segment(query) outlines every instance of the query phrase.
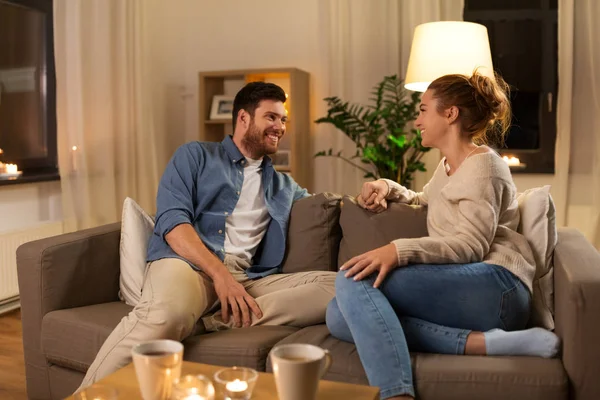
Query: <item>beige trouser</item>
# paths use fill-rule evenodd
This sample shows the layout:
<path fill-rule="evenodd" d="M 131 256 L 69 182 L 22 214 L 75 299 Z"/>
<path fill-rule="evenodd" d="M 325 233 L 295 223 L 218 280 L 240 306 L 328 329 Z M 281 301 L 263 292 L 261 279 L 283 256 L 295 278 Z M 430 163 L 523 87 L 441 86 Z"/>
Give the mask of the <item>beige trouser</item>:
<path fill-rule="evenodd" d="M 203 273 L 196 272 L 184 261 L 174 258 L 168 258 L 149 263 L 147 268 L 140 302 L 128 315 L 123 318 L 104 343 L 87 373 L 79 389 L 86 387 L 130 363 L 132 347 L 140 342 L 158 339 L 169 339 L 181 341 L 192 334 L 199 318 L 219 304 L 212 281 Z M 262 318 L 258 319 L 253 316 L 252 325 L 287 325 L 301 327 L 323 323 L 327 304 L 334 296 L 335 273 L 322 271 L 288 274 L 275 274 L 256 280 L 249 280 L 244 271 L 245 261 L 233 256 L 226 256 L 225 264 L 236 279 L 243 284 L 249 294 L 254 297 L 263 314 Z M 202 320 L 208 330 L 218 330 L 233 326 L 231 321 L 228 325 L 223 323 L 219 312 Z"/>

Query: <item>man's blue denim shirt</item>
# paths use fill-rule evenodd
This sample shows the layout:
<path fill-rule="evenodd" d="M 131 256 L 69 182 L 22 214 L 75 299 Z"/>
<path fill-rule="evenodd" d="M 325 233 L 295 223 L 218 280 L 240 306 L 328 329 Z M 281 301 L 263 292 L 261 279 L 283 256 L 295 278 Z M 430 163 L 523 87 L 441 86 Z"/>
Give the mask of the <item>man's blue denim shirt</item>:
<path fill-rule="evenodd" d="M 174 252 L 165 240 L 165 235 L 178 225 L 188 223 L 192 225 L 206 246 L 222 260 L 224 259 L 225 223 L 227 216 L 233 212 L 238 200 L 244 177 L 243 173 L 245 158 L 234 143 L 231 137 L 227 136 L 222 142 L 191 142 L 180 147 L 169 162 L 159 185 L 157 197 L 157 211 L 154 232 L 149 242 L 147 258 L 148 262 L 166 258 L 179 258 L 187 262 L 196 270 L 201 269 Z M 266 205 L 271 218 L 267 231 L 254 257 L 253 266 L 247 270 L 247 275 L 253 279 L 280 272 L 280 265 L 284 257 L 289 216 L 293 202 L 309 195 L 306 190 L 302 188 L 288 175 L 275 171 L 269 157 L 264 157 L 262 164 L 262 176 Z"/>

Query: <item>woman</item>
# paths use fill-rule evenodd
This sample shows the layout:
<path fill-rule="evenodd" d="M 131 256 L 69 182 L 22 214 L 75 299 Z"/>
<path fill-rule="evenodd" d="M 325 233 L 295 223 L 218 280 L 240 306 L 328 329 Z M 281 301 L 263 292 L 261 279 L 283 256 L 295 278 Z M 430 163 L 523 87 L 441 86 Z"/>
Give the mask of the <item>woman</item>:
<path fill-rule="evenodd" d="M 423 94 L 416 126 L 421 130 L 423 146 L 438 148 L 444 157 L 423 192 L 416 193 L 392 181 L 382 179 L 364 184 L 358 199 L 359 205 L 373 212 L 382 212 L 390 201 L 428 206 L 428 238 L 398 239 L 387 245 L 353 258 L 344 264 L 336 280 L 336 295 L 327 308 L 327 324 L 332 334 L 340 339 L 355 343 L 370 384 L 381 388 L 381 399 L 409 399 L 415 397 L 409 351 L 450 354 L 555 356 L 560 340 L 552 333 L 540 328 L 524 330 L 529 316 L 532 286 L 535 268 L 533 255 L 525 238 L 516 231 L 519 221 L 516 191 L 508 166 L 487 144 L 490 139 L 502 139 L 510 123 L 510 109 L 506 83 L 498 76 L 495 81 L 476 72 L 472 77 L 448 75 L 435 80 Z"/>

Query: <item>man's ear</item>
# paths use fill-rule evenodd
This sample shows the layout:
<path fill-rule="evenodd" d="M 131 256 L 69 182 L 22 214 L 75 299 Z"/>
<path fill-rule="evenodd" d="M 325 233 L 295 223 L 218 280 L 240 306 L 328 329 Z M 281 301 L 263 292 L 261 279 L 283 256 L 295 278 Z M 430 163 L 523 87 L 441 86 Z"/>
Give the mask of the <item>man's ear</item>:
<path fill-rule="evenodd" d="M 250 122 L 250 116 L 244 109 L 240 109 L 237 116 L 237 125 L 239 125 L 244 128 L 245 131 L 248 127 Z"/>
<path fill-rule="evenodd" d="M 458 118 L 459 114 L 459 110 L 457 106 L 452 106 L 445 111 L 445 112 L 448 123 L 451 124 L 455 122 Z"/>

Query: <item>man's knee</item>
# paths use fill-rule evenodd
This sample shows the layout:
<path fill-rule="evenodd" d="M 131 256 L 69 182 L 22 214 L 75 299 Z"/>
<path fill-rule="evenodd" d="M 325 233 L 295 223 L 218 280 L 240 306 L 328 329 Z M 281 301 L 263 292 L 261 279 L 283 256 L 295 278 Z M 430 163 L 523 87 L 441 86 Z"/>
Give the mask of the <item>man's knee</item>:
<path fill-rule="evenodd" d="M 148 314 L 145 322 L 150 328 L 151 339 L 163 339 L 182 340 L 191 334 L 200 315 L 195 315 L 192 311 L 184 308 L 166 304 L 154 305 L 152 312 Z"/>
<path fill-rule="evenodd" d="M 309 283 L 316 284 L 322 287 L 334 289 L 336 277 L 337 273 L 332 271 L 315 271 L 311 273 L 312 275 L 308 282 Z"/>

